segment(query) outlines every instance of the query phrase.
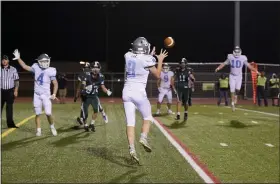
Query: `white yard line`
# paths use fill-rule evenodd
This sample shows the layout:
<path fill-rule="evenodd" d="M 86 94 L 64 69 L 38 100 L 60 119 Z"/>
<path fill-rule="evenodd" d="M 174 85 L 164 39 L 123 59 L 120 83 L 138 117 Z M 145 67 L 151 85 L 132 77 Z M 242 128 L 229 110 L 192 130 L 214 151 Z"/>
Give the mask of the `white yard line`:
<path fill-rule="evenodd" d="M 241 108 L 237 108 L 235 109 L 249 112 L 259 113 L 261 114 L 268 115 L 278 117 L 279 117 L 279 114 L 270 113 L 259 111 L 252 110 Z M 228 108 L 232 108 L 230 107 L 225 107 Z"/>
<path fill-rule="evenodd" d="M 160 122 L 160 121 L 155 119 L 155 121 L 154 123 L 163 134 L 170 142 L 179 152 L 186 160 L 197 173 L 204 181 L 206 183 L 220 183 L 220 182 L 212 173 L 207 170 L 207 168 L 200 163 L 199 163 L 197 159 L 194 158 L 193 154 L 190 153 L 185 145 L 184 145 L 161 123 Z"/>

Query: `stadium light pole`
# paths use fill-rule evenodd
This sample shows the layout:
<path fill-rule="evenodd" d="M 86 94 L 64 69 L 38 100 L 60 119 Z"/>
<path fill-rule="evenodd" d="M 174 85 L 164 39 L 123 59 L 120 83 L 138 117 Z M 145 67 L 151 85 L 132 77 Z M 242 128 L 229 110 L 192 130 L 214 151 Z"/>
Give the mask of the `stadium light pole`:
<path fill-rule="evenodd" d="M 240 46 L 241 48 L 240 43 L 240 1 L 235 1 L 234 4 L 234 46 Z M 247 66 L 245 66 L 244 89 L 244 93 L 243 98 L 246 99 L 247 99 L 247 85 L 248 77 L 247 79 L 248 71 Z"/>
<path fill-rule="evenodd" d="M 234 46 L 240 46 L 240 1 L 235 1 L 234 4 Z"/>
<path fill-rule="evenodd" d="M 106 62 L 108 62 L 109 48 L 109 18 L 110 8 L 114 8 L 119 3 L 115 1 L 101 1 L 103 2 L 98 2 L 98 4 L 101 4 L 104 9 L 105 7 L 105 47 L 106 53 L 105 58 Z"/>

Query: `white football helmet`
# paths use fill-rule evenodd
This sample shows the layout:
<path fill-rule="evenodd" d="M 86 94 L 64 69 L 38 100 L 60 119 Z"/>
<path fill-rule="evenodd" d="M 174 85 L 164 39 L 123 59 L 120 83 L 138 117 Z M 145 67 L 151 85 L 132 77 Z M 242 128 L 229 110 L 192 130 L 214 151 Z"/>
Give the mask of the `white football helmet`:
<path fill-rule="evenodd" d="M 168 63 L 164 63 L 162 68 L 163 70 L 163 72 L 167 73 L 169 70 L 170 69 Z"/>
<path fill-rule="evenodd" d="M 50 65 L 50 60 L 51 58 L 46 54 L 42 54 L 35 60 L 37 60 L 40 67 L 45 69 L 49 67 Z"/>
<path fill-rule="evenodd" d="M 239 57 L 241 55 L 242 51 L 240 47 L 238 46 L 236 46 L 233 51 L 233 56 L 235 57 Z"/>
<path fill-rule="evenodd" d="M 132 46 L 132 52 L 136 54 L 149 54 L 150 52 L 150 44 L 147 40 L 147 39 L 143 37 L 139 37 L 131 44 Z"/>

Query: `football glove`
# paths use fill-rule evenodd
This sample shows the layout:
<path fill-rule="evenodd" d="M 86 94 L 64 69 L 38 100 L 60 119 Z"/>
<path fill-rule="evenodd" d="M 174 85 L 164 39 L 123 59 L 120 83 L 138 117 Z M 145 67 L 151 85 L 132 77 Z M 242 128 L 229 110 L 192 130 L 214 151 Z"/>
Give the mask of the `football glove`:
<path fill-rule="evenodd" d="M 50 98 L 52 100 L 53 100 L 57 99 L 55 94 L 52 94 Z"/>
<path fill-rule="evenodd" d="M 18 60 L 20 58 L 20 54 L 17 48 L 13 53 L 14 56 L 16 56 L 12 59 L 14 60 Z"/>
<path fill-rule="evenodd" d="M 112 93 L 108 88 L 107 93 L 107 94 L 109 97 Z"/>

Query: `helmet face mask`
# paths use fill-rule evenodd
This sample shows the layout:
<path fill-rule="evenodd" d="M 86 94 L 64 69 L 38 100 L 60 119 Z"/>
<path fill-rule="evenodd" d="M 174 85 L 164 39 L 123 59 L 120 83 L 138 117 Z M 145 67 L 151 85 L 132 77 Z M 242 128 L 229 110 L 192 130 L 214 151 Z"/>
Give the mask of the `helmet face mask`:
<path fill-rule="evenodd" d="M 46 54 L 41 54 L 36 60 L 38 61 L 39 67 L 45 69 L 49 67 L 50 65 L 50 60 L 51 58 Z"/>
<path fill-rule="evenodd" d="M 181 69 L 185 69 L 187 65 L 187 61 L 186 58 L 182 58 L 181 62 L 180 63 L 180 67 Z"/>
<path fill-rule="evenodd" d="M 38 60 L 38 63 L 40 67 L 45 69 L 49 67 L 50 65 L 50 60 L 48 59 L 46 60 Z"/>
<path fill-rule="evenodd" d="M 162 68 L 163 70 L 163 72 L 167 73 L 169 71 L 169 67 L 167 63 L 165 63 Z"/>
<path fill-rule="evenodd" d="M 97 61 L 93 62 L 92 62 L 90 67 L 91 71 L 94 75 L 98 75 L 100 73 L 101 67 L 100 63 Z"/>
<path fill-rule="evenodd" d="M 147 40 L 146 38 L 142 37 L 138 37 L 132 44 L 132 49 L 131 49 L 133 53 L 138 54 L 149 54 L 150 52 L 150 44 Z"/>
<path fill-rule="evenodd" d="M 235 57 L 239 57 L 240 56 L 242 52 L 240 47 L 238 46 L 236 46 L 233 51 L 234 58 Z"/>

